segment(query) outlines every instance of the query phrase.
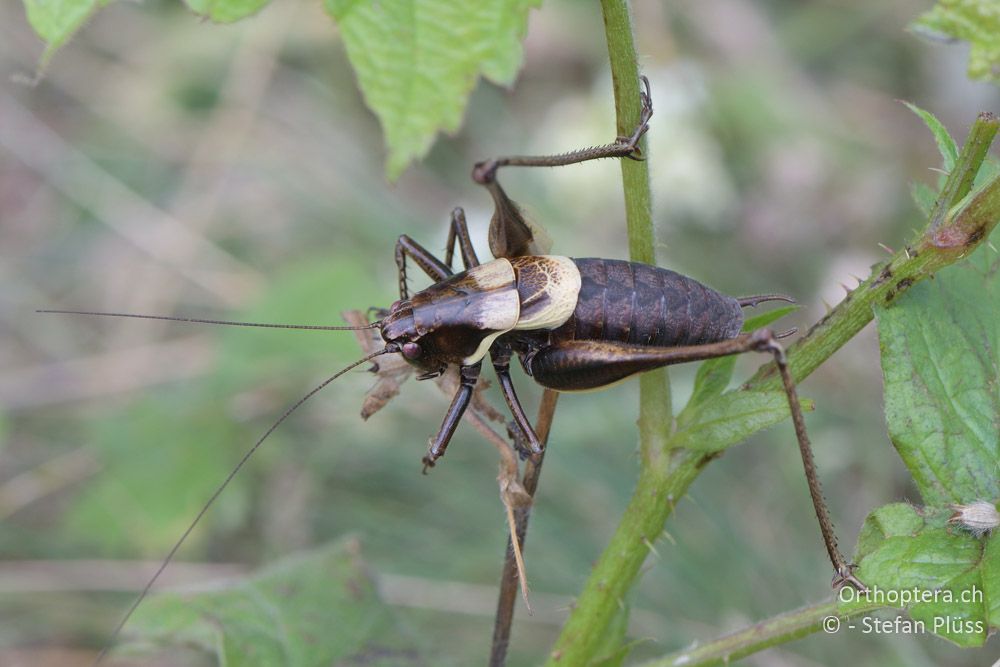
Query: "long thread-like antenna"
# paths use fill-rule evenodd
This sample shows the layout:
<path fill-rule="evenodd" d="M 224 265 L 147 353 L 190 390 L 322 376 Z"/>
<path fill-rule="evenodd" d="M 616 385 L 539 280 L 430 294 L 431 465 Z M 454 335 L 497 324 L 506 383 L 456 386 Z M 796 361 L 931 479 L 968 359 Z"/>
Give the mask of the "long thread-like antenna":
<path fill-rule="evenodd" d="M 180 548 L 212 505 L 264 441 L 295 411 L 308 400 L 332 382 L 350 370 L 380 355 L 398 352 L 398 346 L 390 343 L 383 349 L 368 355 L 352 363 L 318 385 L 289 407 L 246 452 L 220 485 L 216 489 L 202 508 L 164 558 L 156 572 L 152 576 L 119 622 L 108 641 L 93 663 L 93 667 L 99 665 L 125 625 L 140 604 L 145 598 Z"/>
<path fill-rule="evenodd" d="M 43 309 L 34 311 L 40 313 L 70 314 L 81 315 L 160 320 L 221 325 L 267 328 L 310 330 L 356 330 L 377 328 L 381 322 L 374 322 L 364 327 L 340 326 L 306 325 L 260 323 L 205 319 L 139 314 L 68 310 Z"/>

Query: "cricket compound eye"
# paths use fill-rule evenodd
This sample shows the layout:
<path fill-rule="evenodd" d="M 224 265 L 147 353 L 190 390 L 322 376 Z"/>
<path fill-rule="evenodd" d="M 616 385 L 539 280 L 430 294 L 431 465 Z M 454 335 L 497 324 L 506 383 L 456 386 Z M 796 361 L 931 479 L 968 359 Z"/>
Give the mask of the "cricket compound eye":
<path fill-rule="evenodd" d="M 420 345 L 414 342 L 407 342 L 402 345 L 401 352 L 404 357 L 409 360 L 417 360 L 422 354 L 422 350 Z"/>

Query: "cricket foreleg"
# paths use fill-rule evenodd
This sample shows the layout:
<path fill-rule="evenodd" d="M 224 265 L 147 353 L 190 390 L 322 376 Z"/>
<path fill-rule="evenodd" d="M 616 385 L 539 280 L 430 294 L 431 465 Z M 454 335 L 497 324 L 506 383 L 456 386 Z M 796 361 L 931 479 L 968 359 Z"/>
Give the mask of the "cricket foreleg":
<path fill-rule="evenodd" d="M 460 385 L 447 412 L 441 427 L 436 435 L 432 437 L 428 451 L 423 460 L 425 474 L 427 469 L 434 466 L 436 461 L 445 454 L 446 449 L 465 411 L 469 404 L 483 364 L 480 362 L 470 366 L 461 366 L 460 371 Z"/>
<path fill-rule="evenodd" d="M 524 435 L 528 446 L 527 451 L 519 451 L 523 455 L 533 456 L 537 463 L 538 458 L 543 452 L 543 445 L 525 413 L 515 392 L 509 369 L 511 350 L 509 346 L 503 345 L 495 345 L 491 352 L 491 360 L 499 380 L 501 391 L 517 425 Z"/>

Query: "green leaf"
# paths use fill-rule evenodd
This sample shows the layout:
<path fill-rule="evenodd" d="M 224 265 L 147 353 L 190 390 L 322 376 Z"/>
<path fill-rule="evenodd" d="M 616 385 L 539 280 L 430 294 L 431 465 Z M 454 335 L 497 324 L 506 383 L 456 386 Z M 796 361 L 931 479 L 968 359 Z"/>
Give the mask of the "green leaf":
<path fill-rule="evenodd" d="M 939 120 L 931 113 L 909 102 L 903 102 L 909 109 L 923 120 L 934 136 L 938 149 L 942 156 L 943 162 L 942 168 L 946 173 L 950 173 L 956 164 L 958 157 L 958 149 L 954 141 Z"/>
<path fill-rule="evenodd" d="M 692 396 L 677 418 L 677 429 L 671 437 L 671 447 L 685 447 L 707 452 L 718 451 L 743 441 L 754 433 L 777 423 L 789 416 L 787 398 L 783 391 L 767 392 L 750 392 L 739 390 L 723 393 L 730 382 L 737 354 L 703 362 L 697 372 Z M 749 332 L 766 326 L 795 310 L 799 307 L 792 305 L 774 309 L 749 318 L 744 322 L 743 331 Z M 802 401 L 803 409 L 812 409 L 810 401 Z"/>
<path fill-rule="evenodd" d="M 481 0 L 475 3 L 456 0 L 396 0 L 392 2 L 364 2 L 357 0 L 324 0 L 327 12 L 337 23 L 366 102 L 380 120 L 389 150 L 387 173 L 391 179 L 397 177 L 410 162 L 425 155 L 439 131 L 455 132 L 459 127 L 468 98 L 480 74 L 501 85 L 512 84 L 522 59 L 521 39 L 525 33 L 529 8 L 540 5 L 541 0 Z"/>
<path fill-rule="evenodd" d="M 707 360 L 700 365 L 696 375 L 693 392 L 686 407 L 693 407 L 709 399 L 719 395 L 727 388 L 730 383 L 737 355 L 731 355 L 715 359 Z M 764 327 L 798 309 L 798 306 L 790 305 L 771 310 L 746 319 L 742 328 L 742 332 L 749 332 Z"/>
<path fill-rule="evenodd" d="M 193 12 L 217 22 L 224 23 L 234 22 L 252 15 L 261 10 L 265 5 L 269 4 L 270 0 L 185 0 L 185 2 Z"/>
<path fill-rule="evenodd" d="M 113 0 L 23 0 L 28 21 L 36 33 L 47 45 L 38 69 L 43 70 L 56 51 L 68 42 L 96 10 L 109 4 Z M 184 0 L 193 12 L 217 22 L 228 23 L 253 15 L 270 2 L 270 0 Z"/>
<path fill-rule="evenodd" d="M 911 196 L 921 214 L 925 217 L 930 217 L 933 211 L 936 200 L 939 192 L 924 183 L 913 183 L 911 186 Z"/>
<path fill-rule="evenodd" d="M 948 174 L 952 172 L 958 159 L 959 153 L 958 148 L 951 136 L 937 118 L 929 112 L 909 102 L 903 102 L 909 109 L 924 121 L 934 137 L 939 151 L 942 157 L 942 173 L 938 179 L 937 187 L 933 188 L 923 183 L 915 183 L 911 185 L 911 195 L 919 210 L 924 216 L 929 218 L 932 214 L 940 191 Z"/>
<path fill-rule="evenodd" d="M 722 394 L 729 386 L 735 366 L 737 354 L 704 361 L 699 367 L 696 374 L 693 391 L 685 409 L 692 408 Z"/>
<path fill-rule="evenodd" d="M 63 46 L 97 9 L 109 4 L 111 0 L 23 0 L 28 21 L 36 33 L 46 44 L 46 49 L 42 57 L 39 69 L 43 69 L 57 49 Z"/>
<path fill-rule="evenodd" d="M 874 551 L 883 543 L 886 538 L 901 535 L 915 535 L 923 526 L 925 521 L 914 506 L 904 503 L 893 503 L 877 509 L 868 516 L 859 535 L 855 559 L 860 560 Z"/>
<path fill-rule="evenodd" d="M 425 665 L 410 634 L 400 626 L 390 609 L 382 602 L 361 558 L 357 539 L 347 539 L 310 553 L 296 555 L 268 567 L 248 580 L 226 589 L 200 593 L 158 595 L 139 608 L 127 627 L 130 637 L 163 646 L 188 645 L 215 655 L 220 665 L 282 665 L 288 667 L 311 667 L 317 665 Z"/>
<path fill-rule="evenodd" d="M 1000 256 L 986 245 L 961 264 L 939 271 L 934 280 L 918 283 L 886 307 L 876 308 L 884 375 L 886 415 L 891 438 L 929 507 L 920 510 L 908 505 L 890 505 L 875 511 L 866 521 L 858 542 L 859 578 L 882 591 L 915 591 L 923 597 L 912 603 L 888 600 L 892 606 L 908 609 L 911 619 L 924 623 L 924 629 L 963 646 L 981 646 L 990 630 L 1000 626 L 1000 538 L 994 535 L 981 538 L 948 523 L 950 504 L 1000 498 L 1000 394 L 998 390 L 1000 353 Z"/>
<path fill-rule="evenodd" d="M 868 517 L 862 530 L 857 555 L 860 565 L 857 574 L 872 590 L 868 595 L 846 600 L 842 592 L 842 611 L 846 612 L 864 605 L 867 601 L 880 602 L 890 607 L 907 609 L 911 618 L 923 624 L 924 631 L 936 634 L 962 646 L 981 646 L 991 630 L 1000 625 L 1000 538 L 993 536 L 980 539 L 947 525 L 947 512 L 936 510 L 921 510 L 909 505 L 897 503 L 879 508 Z"/>
<path fill-rule="evenodd" d="M 932 9 L 918 18 L 910 27 L 918 33 L 941 39 L 958 39 L 966 41 L 970 44 L 968 74 L 970 78 L 997 81 L 1000 70 L 1000 14 L 997 10 L 995 0 L 942 0 Z"/>
<path fill-rule="evenodd" d="M 934 280 L 917 283 L 888 306 L 876 308 L 885 390 L 885 408 L 890 438 L 914 478 L 926 504 L 934 506 L 1000 498 L 1000 397 L 998 374 L 1000 367 L 1000 255 L 986 244 L 963 263 L 941 270 Z"/>
<path fill-rule="evenodd" d="M 736 390 L 721 395 L 694 407 L 687 407 L 677 416 L 678 428 L 671 437 L 670 446 L 689 448 L 704 452 L 719 451 L 743 441 L 752 434 L 786 419 L 789 415 L 787 397 L 783 391 L 756 392 Z M 801 401 L 803 410 L 812 410 L 812 402 Z"/>

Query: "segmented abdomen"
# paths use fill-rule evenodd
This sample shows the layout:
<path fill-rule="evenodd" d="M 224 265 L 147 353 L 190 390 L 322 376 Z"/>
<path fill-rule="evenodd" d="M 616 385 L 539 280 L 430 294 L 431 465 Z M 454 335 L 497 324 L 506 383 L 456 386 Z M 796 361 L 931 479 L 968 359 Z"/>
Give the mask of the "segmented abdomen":
<path fill-rule="evenodd" d="M 639 345 L 666 346 L 696 345 L 730 339 L 739 334 L 743 321 L 742 311 L 736 299 L 718 292 L 692 279 L 672 271 L 639 263 L 608 259 L 585 258 L 573 260 L 580 271 L 582 283 L 574 315 L 554 332 L 554 339 L 567 338 L 581 340 L 615 341 Z"/>

